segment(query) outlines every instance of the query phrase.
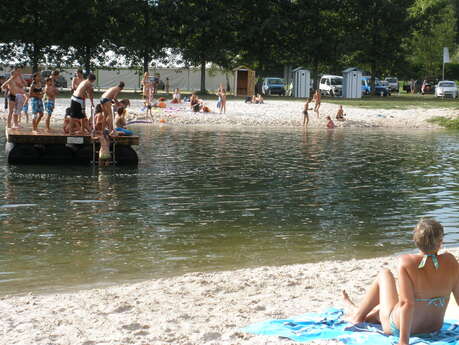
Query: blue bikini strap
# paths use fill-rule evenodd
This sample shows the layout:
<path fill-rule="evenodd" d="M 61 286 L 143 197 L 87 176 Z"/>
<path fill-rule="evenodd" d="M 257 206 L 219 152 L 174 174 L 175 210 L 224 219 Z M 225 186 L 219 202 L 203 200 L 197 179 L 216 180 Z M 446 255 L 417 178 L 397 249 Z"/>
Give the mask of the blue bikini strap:
<path fill-rule="evenodd" d="M 436 270 L 437 269 L 439 268 L 439 264 L 438 259 L 436 254 L 425 254 L 422 259 L 418 266 L 419 270 L 420 269 L 424 267 L 426 263 L 428 258 L 431 257 L 432 261 Z"/>

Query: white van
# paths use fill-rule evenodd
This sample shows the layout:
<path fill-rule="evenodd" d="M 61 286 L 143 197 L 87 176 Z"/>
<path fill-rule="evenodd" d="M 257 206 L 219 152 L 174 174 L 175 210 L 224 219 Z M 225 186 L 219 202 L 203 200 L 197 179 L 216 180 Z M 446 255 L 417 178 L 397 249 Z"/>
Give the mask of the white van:
<path fill-rule="evenodd" d="M 342 92 L 343 78 L 342 76 L 332 75 L 323 75 L 320 80 L 319 89 L 322 95 L 326 95 L 335 97 L 336 96 L 342 96 Z"/>

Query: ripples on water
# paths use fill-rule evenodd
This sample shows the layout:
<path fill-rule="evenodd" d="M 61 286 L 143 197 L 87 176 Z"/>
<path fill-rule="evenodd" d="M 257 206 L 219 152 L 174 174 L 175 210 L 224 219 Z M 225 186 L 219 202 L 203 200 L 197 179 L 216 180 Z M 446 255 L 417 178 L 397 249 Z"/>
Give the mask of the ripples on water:
<path fill-rule="evenodd" d="M 459 135 L 449 132 L 356 130 L 311 131 L 306 134 L 300 130 L 247 130 L 138 127 L 143 137 L 138 151 L 141 161 L 137 169 L 74 167 L 7 166 L 3 151 L 0 152 L 0 227 L 0 293 L 16 293 L 34 290 L 174 275 L 192 271 L 229 269 L 252 266 L 309 262 L 327 259 L 345 259 L 387 254 L 411 248 L 411 229 L 420 216 L 436 216 L 447 228 L 446 242 L 450 245 L 458 243 L 458 165 Z"/>

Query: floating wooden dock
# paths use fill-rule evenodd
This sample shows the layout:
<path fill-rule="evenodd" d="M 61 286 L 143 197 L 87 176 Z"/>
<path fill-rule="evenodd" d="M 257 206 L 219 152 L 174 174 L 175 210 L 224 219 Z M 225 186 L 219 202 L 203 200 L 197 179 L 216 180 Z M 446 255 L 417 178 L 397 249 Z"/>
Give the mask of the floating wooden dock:
<path fill-rule="evenodd" d="M 68 135 L 56 130 L 48 132 L 42 130 L 37 133 L 32 132 L 30 129 L 6 129 L 6 136 L 7 140 L 5 148 L 9 164 L 92 164 L 95 156 L 97 165 L 98 157 L 99 144 L 97 139 L 93 139 L 90 135 Z M 118 165 L 138 165 L 138 154 L 130 147 L 134 145 L 139 145 L 139 136 L 111 136 L 113 142 L 111 150 L 112 154 L 112 160 Z M 96 152 L 94 155 L 94 148 Z"/>

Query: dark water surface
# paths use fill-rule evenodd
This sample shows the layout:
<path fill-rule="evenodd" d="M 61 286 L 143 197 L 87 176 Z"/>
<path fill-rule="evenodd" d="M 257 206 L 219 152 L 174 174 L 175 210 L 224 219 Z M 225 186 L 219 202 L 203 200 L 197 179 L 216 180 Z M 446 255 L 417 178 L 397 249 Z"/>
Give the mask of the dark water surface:
<path fill-rule="evenodd" d="M 176 275 L 186 272 L 233 269 L 245 267 L 309 262 L 330 259 L 360 258 L 399 252 L 412 247 L 410 231 L 419 216 L 435 216 L 447 227 L 446 245 L 457 245 L 459 241 L 459 133 L 443 131 L 404 131 L 358 130 L 310 131 L 307 135 L 300 130 L 197 128 L 137 127 L 142 136 L 138 151 L 141 161 L 137 169 L 76 167 L 8 166 L 2 149 L 0 156 L 0 294 L 55 290 L 72 287 Z M 0 140 L 5 141 L 2 129 Z"/>

